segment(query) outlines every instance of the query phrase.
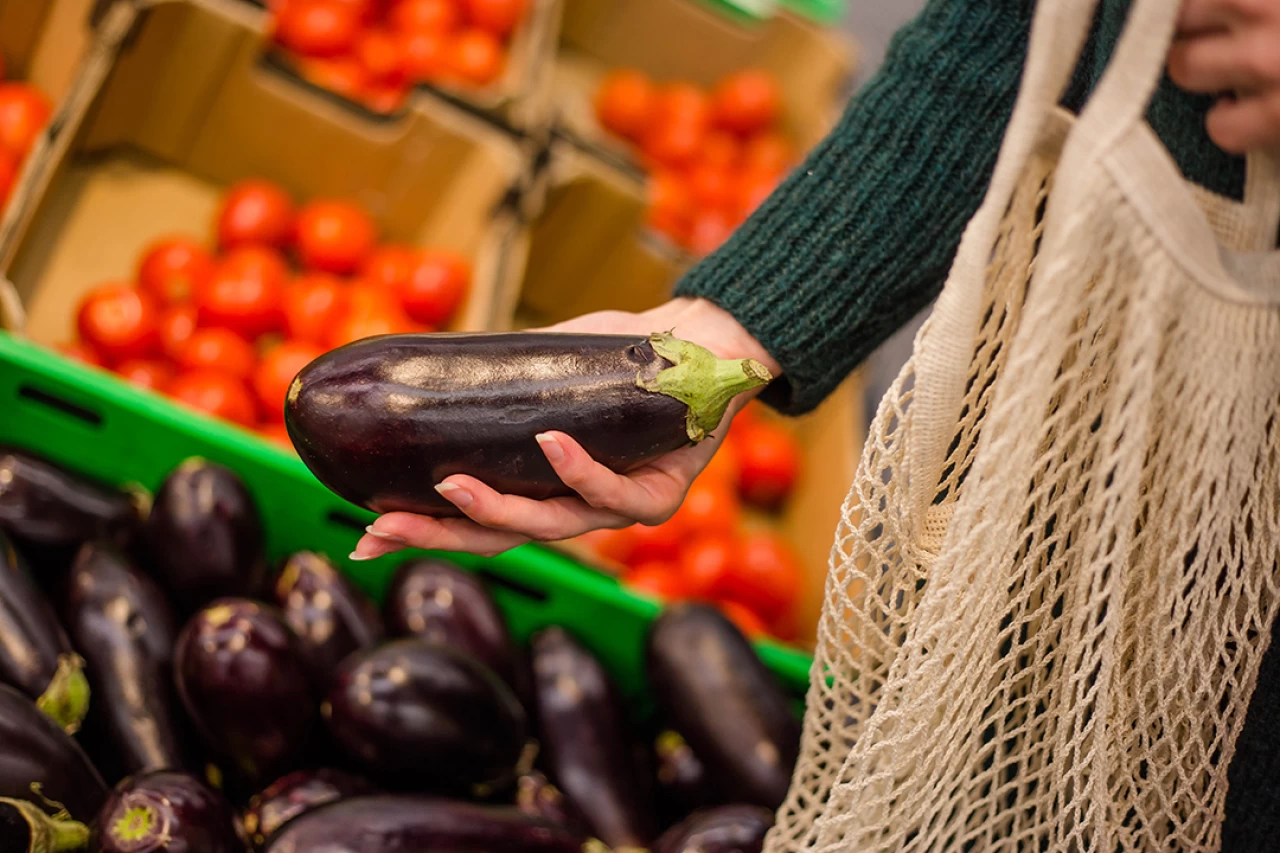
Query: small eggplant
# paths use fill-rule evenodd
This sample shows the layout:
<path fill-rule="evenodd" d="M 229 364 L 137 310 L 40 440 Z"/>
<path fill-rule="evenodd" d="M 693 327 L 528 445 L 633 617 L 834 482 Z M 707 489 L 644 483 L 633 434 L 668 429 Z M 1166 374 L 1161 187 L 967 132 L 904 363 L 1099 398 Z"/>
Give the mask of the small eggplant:
<path fill-rule="evenodd" d="M 233 812 L 225 800 L 194 777 L 184 773 L 158 771 L 124 779 L 117 787 L 102 809 L 95 824 L 94 850 L 103 853 L 136 853 L 140 851 L 165 851 L 169 853 L 244 853 L 235 829 Z"/>
<path fill-rule="evenodd" d="M 494 673 L 472 658 L 417 638 L 392 642 L 375 649 L 354 654 L 341 664 L 320 710 L 334 739 L 352 758 L 364 764 L 377 782 L 450 792 L 482 792 L 514 780 L 515 769 L 525 747 L 526 717 L 516 698 Z"/>
<path fill-rule="evenodd" d="M 274 598 L 286 621 L 298 635 L 316 684 L 324 684 L 341 661 L 352 652 L 372 647 L 381 641 L 383 632 L 378 610 L 369 598 L 359 590 L 323 556 L 312 552 L 298 552 L 287 559 L 274 586 Z"/>
<path fill-rule="evenodd" d="M 240 478 L 229 469 L 192 457 L 171 472 L 157 493 L 145 528 L 154 573 L 184 617 L 216 598 L 252 595 L 263 579 L 262 528 L 257 508 Z"/>
<path fill-rule="evenodd" d="M 713 804 L 715 797 L 704 766 L 683 738 L 676 732 L 668 730 L 659 734 L 654 743 L 655 773 L 659 793 L 665 812 L 672 815 L 686 815 L 693 811 Z"/>
<path fill-rule="evenodd" d="M 323 484 L 345 499 L 379 513 L 402 511 L 439 516 L 461 514 L 433 488 L 451 474 L 469 474 L 503 493 L 539 499 L 572 494 L 543 455 L 534 436 L 555 429 L 574 437 L 595 460 L 615 471 L 626 472 L 709 435 L 719 424 L 731 399 L 770 380 L 769 372 L 755 360 L 722 361 L 703 348 L 660 332 L 649 337 L 526 332 L 493 334 L 414 334 L 375 337 L 350 344 L 318 358 L 297 375 L 286 397 L 286 426 L 300 457 Z"/>
<path fill-rule="evenodd" d="M 56 853 L 81 850 L 89 842 L 89 830 L 85 824 L 72 820 L 66 813 L 50 816 L 28 801 L 5 798 L 0 798 L 0 853 Z"/>
<path fill-rule="evenodd" d="M 109 792 L 99 774 L 78 744 L 24 695 L 6 686 L 0 685 L 0 797 L 26 800 L 42 808 L 52 805 L 56 809 L 65 808 L 75 820 L 87 822 L 93 819 Z"/>
<path fill-rule="evenodd" d="M 183 629 L 176 644 L 174 665 L 178 692 L 188 715 L 209 749 L 227 761 L 254 788 L 296 766 L 314 732 L 314 697 L 296 636 L 274 608 L 240 599 L 222 599 L 195 615 Z"/>
<path fill-rule="evenodd" d="M 139 526 L 139 503 L 123 492 L 107 489 L 78 477 L 47 461 L 18 450 L 0 449 L 0 528 L 6 528 L 21 540 L 45 546 L 75 547 L 90 539 L 111 539 L 122 544 L 130 538 Z"/>
<path fill-rule="evenodd" d="M 532 770 L 522 775 L 517 781 L 516 792 L 516 805 L 523 813 L 575 831 L 584 831 L 587 824 L 586 820 L 569 799 L 539 771 Z"/>
<path fill-rule="evenodd" d="M 669 606 L 651 627 L 647 647 L 647 673 L 660 710 L 685 739 L 706 768 L 712 786 L 737 801 L 776 810 L 785 798 L 799 749 L 800 724 L 785 693 L 735 625 L 714 608 L 692 603 Z"/>
<path fill-rule="evenodd" d="M 65 620 L 76 648 L 83 653 L 93 694 L 89 715 L 90 726 L 100 737 L 103 752 L 110 754 L 114 779 L 150 770 L 181 769 L 185 766 L 181 717 L 173 684 L 173 651 L 177 632 L 170 608 L 157 584 L 112 545 L 91 542 L 82 547 L 71 569 Z"/>
<path fill-rule="evenodd" d="M 297 771 L 275 781 L 265 789 L 252 797 L 241 817 L 241 826 L 248 841 L 255 851 L 262 850 L 266 842 L 288 822 L 323 805 L 343 799 L 374 793 L 374 787 L 364 779 L 335 770 L 319 769 L 307 771 Z"/>
<path fill-rule="evenodd" d="M 342 800 L 308 813 L 290 822 L 267 844 L 266 853 L 406 853 L 410 851 L 439 851 L 443 853 L 585 853 L 600 849 L 597 843 L 572 831 L 529 816 L 512 807 L 499 807 L 414 795 L 385 795 Z"/>
<path fill-rule="evenodd" d="M 595 835 L 612 848 L 646 848 L 655 836 L 655 820 L 648 788 L 635 764 L 635 756 L 620 695 L 600 663 L 558 626 L 535 633 L 531 641 L 536 696 L 546 768 L 587 820 Z"/>
<path fill-rule="evenodd" d="M 74 734 L 79 728 L 89 706 L 90 688 L 82 669 L 82 661 L 74 652 L 51 607 L 31 578 L 22 560 L 4 534 L 0 532 L 0 682 L 16 687 L 34 700 L 38 706 L 69 733 Z"/>
<path fill-rule="evenodd" d="M 744 805 L 729 805 L 695 813 L 663 834 L 653 847 L 653 853 L 760 853 L 767 833 L 774 823 L 774 813 L 761 807 Z"/>

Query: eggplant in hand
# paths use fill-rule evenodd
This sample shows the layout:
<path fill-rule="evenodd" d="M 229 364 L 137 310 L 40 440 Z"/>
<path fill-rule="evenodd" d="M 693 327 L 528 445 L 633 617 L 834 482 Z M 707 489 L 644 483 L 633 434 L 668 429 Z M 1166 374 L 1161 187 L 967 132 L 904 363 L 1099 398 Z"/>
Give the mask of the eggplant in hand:
<path fill-rule="evenodd" d="M 183 629 L 176 644 L 174 666 L 178 693 L 190 719 L 209 748 L 232 765 L 243 781 L 256 787 L 293 768 L 304 753 L 314 729 L 314 696 L 296 636 L 274 608 L 241 599 L 222 599 L 196 614 Z"/>
<path fill-rule="evenodd" d="M 44 546 L 74 547 L 90 539 L 112 539 L 122 543 L 134 534 L 139 522 L 139 509 L 136 502 L 123 492 L 110 490 L 71 474 L 54 464 L 21 451 L 0 448 L 0 528 L 5 528 L 24 541 Z"/>
<path fill-rule="evenodd" d="M 6 686 L 0 685 L 0 797 L 26 800 L 43 809 L 56 811 L 64 807 L 75 820 L 85 822 L 92 821 L 107 796 L 107 787 L 89 759 L 73 738 L 36 707 L 28 697 Z"/>
<path fill-rule="evenodd" d="M 157 584 L 114 547 L 104 543 L 88 543 L 81 548 L 71 569 L 65 620 L 75 646 L 83 653 L 93 694 L 86 732 L 96 734 L 100 743 L 96 753 L 110 756 L 101 766 L 112 768 L 112 779 L 150 770 L 181 769 L 185 766 L 181 718 L 173 685 L 173 652 L 177 630 L 168 604 Z"/>
<path fill-rule="evenodd" d="M 89 830 L 85 824 L 72 820 L 66 813 L 50 816 L 28 801 L 5 798 L 0 798 L 0 853 L 57 853 L 82 850 L 89 840 Z"/>
<path fill-rule="evenodd" d="M 303 814 L 332 802 L 356 796 L 375 793 L 373 786 L 366 780 L 343 772 L 327 769 L 317 769 L 292 773 L 275 781 L 265 789 L 252 797 L 241 817 L 241 824 L 248 841 L 254 850 L 262 850 L 267 841 L 287 823 Z"/>
<path fill-rule="evenodd" d="M 240 478 L 228 469 L 199 458 L 188 459 L 171 472 L 157 492 L 145 531 L 156 576 L 184 617 L 216 598 L 252 595 L 263 579 L 262 529 L 257 508 Z"/>
<path fill-rule="evenodd" d="M 419 639 L 406 639 L 350 656 L 339 668 L 320 710 L 334 739 L 354 759 L 363 763 L 375 781 L 422 790 L 481 793 L 512 781 L 526 741 L 526 716 L 512 692 L 494 673 L 470 657 Z"/>
<path fill-rule="evenodd" d="M 668 830 L 654 845 L 652 853 L 760 853 L 767 833 L 775 821 L 772 811 L 756 806 L 730 805 L 694 813 L 684 821 Z"/>
<path fill-rule="evenodd" d="M 165 851 L 169 853 L 242 853 L 243 849 L 235 829 L 232 811 L 224 799 L 197 779 L 184 773 L 158 771 L 125 779 L 116 788 L 102 809 L 95 824 L 93 849 L 102 853 L 134 853 L 138 851 Z"/>
<path fill-rule="evenodd" d="M 299 637 L 316 684 L 323 684 L 341 661 L 352 652 L 372 647 L 382 639 L 382 625 L 377 609 L 366 595 L 358 589 L 323 556 L 312 552 L 301 552 L 291 555 L 283 566 L 273 588 L 275 603 Z"/>
<path fill-rule="evenodd" d="M 732 398 L 769 381 L 769 372 L 755 360 L 720 360 L 702 347 L 659 332 L 648 337 L 528 332 L 491 334 L 415 334 L 374 337 L 350 344 L 318 358 L 299 373 L 286 396 L 286 426 L 300 457 L 323 484 L 345 499 L 379 513 L 403 511 L 440 516 L 461 514 L 433 488 L 451 474 L 469 474 L 504 493 L 539 499 L 573 494 L 554 472 L 534 436 L 557 430 L 572 436 L 597 461 L 615 471 L 626 472 L 708 436 L 719 425 Z"/>
<path fill-rule="evenodd" d="M 657 832 L 649 792 L 637 767 L 621 698 L 601 664 L 559 627 L 550 627 L 534 635 L 531 641 L 535 687 L 545 763 L 551 775 L 586 819 L 596 836 L 613 848 L 646 848 Z"/>
<path fill-rule="evenodd" d="M 32 580 L 24 563 L 4 534 L 0 532 L 0 681 L 17 688 L 33 699 L 39 707 L 68 732 L 74 734 L 79 728 L 89 705 L 90 688 L 82 669 L 82 661 L 74 652 L 52 609 Z"/>

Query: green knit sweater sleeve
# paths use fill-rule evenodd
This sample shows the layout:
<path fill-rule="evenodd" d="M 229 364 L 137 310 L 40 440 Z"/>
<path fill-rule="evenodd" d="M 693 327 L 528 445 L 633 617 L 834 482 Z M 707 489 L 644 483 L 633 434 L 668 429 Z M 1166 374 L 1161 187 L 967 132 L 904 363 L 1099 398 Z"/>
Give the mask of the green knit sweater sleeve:
<path fill-rule="evenodd" d="M 931 300 L 940 290 L 966 224 L 981 204 L 1015 100 L 1026 52 L 1033 0 L 931 0 L 922 13 L 895 36 L 881 71 L 854 97 L 838 125 L 721 248 L 691 269 L 677 285 L 676 295 L 706 297 L 734 315 L 783 367 L 785 376 L 769 388 L 763 400 L 795 415 L 814 408 L 874 349 Z"/>

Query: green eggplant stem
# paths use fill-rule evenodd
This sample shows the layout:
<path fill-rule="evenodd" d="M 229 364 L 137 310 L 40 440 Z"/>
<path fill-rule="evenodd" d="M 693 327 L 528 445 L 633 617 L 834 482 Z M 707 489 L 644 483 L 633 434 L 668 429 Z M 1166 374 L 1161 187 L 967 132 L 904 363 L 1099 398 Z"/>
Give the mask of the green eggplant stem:
<path fill-rule="evenodd" d="M 708 350 L 696 344 L 678 339 L 668 332 L 651 334 L 649 342 L 656 353 L 672 363 L 671 367 L 662 370 L 652 377 L 637 376 L 637 385 L 647 391 L 664 394 L 685 403 L 690 408 L 686 417 L 686 431 L 691 442 L 700 442 L 718 427 L 731 401 L 741 393 L 767 384 L 773 377 L 764 365 L 752 359 L 721 360 Z"/>
<path fill-rule="evenodd" d="M 84 849 L 89 844 L 90 832 L 85 824 L 72 820 L 64 809 L 51 817 L 34 804 L 27 801 L 8 798 L 0 798 L 0 805 L 15 809 L 27 823 L 31 829 L 30 836 L 29 853 L 67 853 Z"/>
<path fill-rule="evenodd" d="M 57 669 L 44 693 L 36 701 L 37 707 L 51 718 L 69 734 L 75 734 L 79 729 L 89 706 L 90 688 L 83 671 L 83 661 L 76 655 L 64 655 L 59 658 Z"/>

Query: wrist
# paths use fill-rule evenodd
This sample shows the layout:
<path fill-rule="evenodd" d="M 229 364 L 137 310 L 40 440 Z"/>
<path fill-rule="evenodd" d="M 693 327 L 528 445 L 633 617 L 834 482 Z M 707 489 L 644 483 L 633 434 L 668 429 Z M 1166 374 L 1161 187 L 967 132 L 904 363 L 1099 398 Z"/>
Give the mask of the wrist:
<path fill-rule="evenodd" d="M 702 298 L 678 297 L 645 314 L 665 326 L 661 331 L 672 330 L 675 336 L 704 346 L 722 358 L 751 358 L 763 364 L 775 379 L 782 374 L 781 366 L 732 314 L 714 303 Z"/>

